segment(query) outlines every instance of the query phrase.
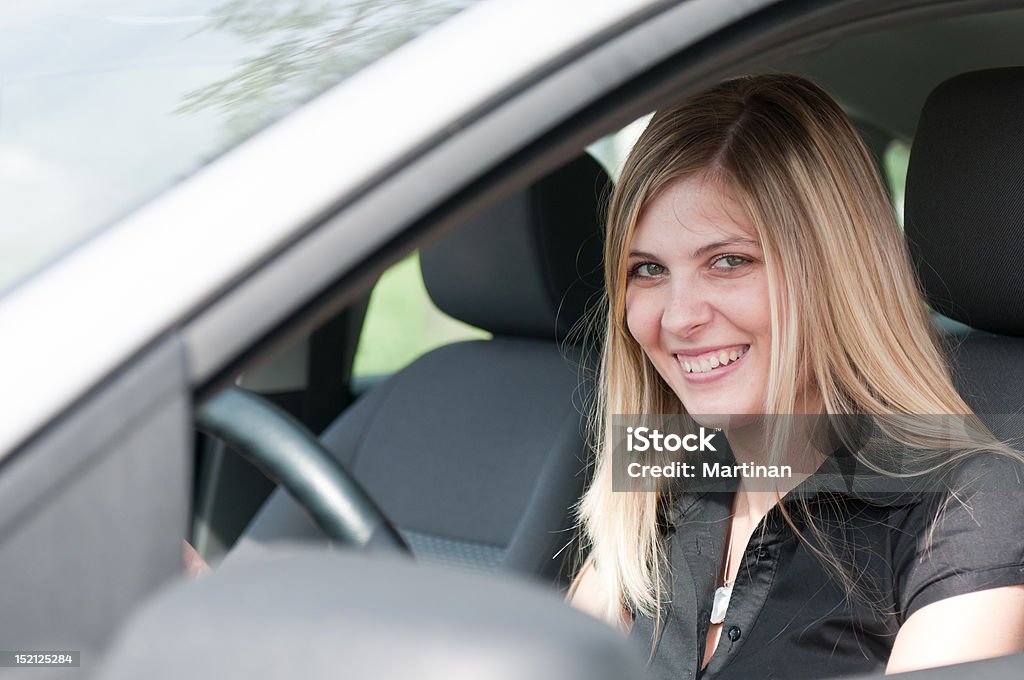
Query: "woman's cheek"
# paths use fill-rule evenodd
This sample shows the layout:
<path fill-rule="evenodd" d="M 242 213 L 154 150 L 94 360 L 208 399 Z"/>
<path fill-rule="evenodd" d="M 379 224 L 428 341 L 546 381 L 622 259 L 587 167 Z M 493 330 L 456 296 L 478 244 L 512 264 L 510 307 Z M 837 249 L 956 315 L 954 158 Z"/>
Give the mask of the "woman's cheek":
<path fill-rule="evenodd" d="M 649 304 L 646 304 L 642 296 L 635 295 L 626 297 L 626 315 L 627 327 L 631 335 L 642 347 L 647 348 L 657 339 L 658 318 Z"/>

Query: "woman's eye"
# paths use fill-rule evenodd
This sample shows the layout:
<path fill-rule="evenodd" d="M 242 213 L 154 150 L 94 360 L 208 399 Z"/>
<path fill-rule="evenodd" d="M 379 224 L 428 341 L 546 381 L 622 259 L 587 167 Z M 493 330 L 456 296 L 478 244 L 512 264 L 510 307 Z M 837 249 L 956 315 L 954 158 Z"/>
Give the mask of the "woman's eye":
<path fill-rule="evenodd" d="M 632 267 L 629 273 L 631 277 L 644 278 L 651 278 L 659 276 L 664 273 L 665 269 L 663 266 L 655 263 L 645 262 Z"/>
<path fill-rule="evenodd" d="M 727 270 L 736 269 L 750 262 L 748 258 L 738 255 L 724 255 L 717 258 L 712 262 L 712 267 L 721 270 Z"/>

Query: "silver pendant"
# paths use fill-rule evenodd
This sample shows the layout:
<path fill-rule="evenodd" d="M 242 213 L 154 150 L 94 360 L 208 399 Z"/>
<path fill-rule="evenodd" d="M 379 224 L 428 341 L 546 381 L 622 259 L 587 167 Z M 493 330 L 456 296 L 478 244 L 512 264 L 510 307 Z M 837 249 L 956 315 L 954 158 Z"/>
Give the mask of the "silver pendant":
<path fill-rule="evenodd" d="M 710 618 L 711 624 L 718 624 L 724 621 L 731 597 L 733 586 L 731 585 L 717 588 L 714 595 L 713 606 Z"/>

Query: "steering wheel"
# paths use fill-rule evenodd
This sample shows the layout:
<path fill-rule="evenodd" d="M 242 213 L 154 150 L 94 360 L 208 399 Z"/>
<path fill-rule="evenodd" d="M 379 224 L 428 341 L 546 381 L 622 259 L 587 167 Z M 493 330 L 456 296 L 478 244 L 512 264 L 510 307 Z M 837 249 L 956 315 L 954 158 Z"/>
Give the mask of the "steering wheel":
<path fill-rule="evenodd" d="M 199 431 L 222 440 L 244 458 L 255 465 L 270 479 L 285 489 L 309 515 L 332 543 L 367 549 L 393 550 L 411 556 L 410 549 L 396 529 L 362 487 L 331 455 L 314 435 L 295 419 L 268 401 L 242 389 L 230 387 L 205 403 L 196 412 L 196 426 Z"/>

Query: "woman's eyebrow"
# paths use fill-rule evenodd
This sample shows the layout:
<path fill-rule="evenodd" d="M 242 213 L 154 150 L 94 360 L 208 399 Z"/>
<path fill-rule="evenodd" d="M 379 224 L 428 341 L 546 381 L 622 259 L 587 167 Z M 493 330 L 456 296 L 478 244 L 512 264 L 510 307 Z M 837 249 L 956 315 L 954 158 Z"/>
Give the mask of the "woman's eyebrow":
<path fill-rule="evenodd" d="M 628 255 L 629 258 L 640 258 L 654 260 L 658 259 L 656 255 L 647 252 L 641 251 L 630 251 Z"/>
<path fill-rule="evenodd" d="M 718 249 L 736 246 L 748 246 L 760 248 L 760 243 L 755 240 L 743 237 L 737 237 L 710 243 L 700 247 L 692 252 L 691 257 L 694 259 L 698 259 L 710 252 Z M 629 258 L 639 258 L 655 260 L 659 259 L 657 255 L 644 251 L 631 250 L 628 255 Z"/>
<path fill-rule="evenodd" d="M 736 246 L 748 246 L 760 248 L 760 243 L 755 240 L 743 237 L 738 237 L 714 242 L 700 247 L 693 251 L 691 255 L 692 259 L 698 259 L 715 250 Z"/>

